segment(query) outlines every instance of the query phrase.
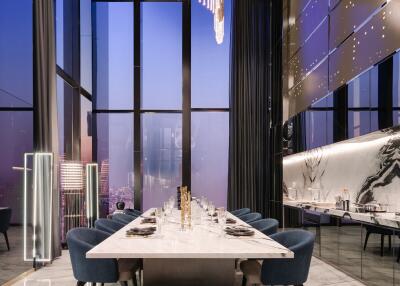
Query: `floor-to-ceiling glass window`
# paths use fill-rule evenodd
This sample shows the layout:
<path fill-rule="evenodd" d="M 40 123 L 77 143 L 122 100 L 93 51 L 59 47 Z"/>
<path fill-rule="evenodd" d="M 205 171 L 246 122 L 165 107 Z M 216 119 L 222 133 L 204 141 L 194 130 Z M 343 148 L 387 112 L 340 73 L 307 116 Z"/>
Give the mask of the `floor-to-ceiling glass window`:
<path fill-rule="evenodd" d="M 141 36 L 142 40 L 141 49 L 142 82 L 141 111 L 152 110 L 154 111 L 142 113 L 142 117 L 143 177 L 143 210 L 153 206 L 161 206 L 163 202 L 176 193 L 176 187 L 182 185 L 182 117 L 181 113 L 182 107 L 182 3 L 169 3 L 146 2 L 141 5 Z"/>
<path fill-rule="evenodd" d="M 86 202 L 84 176 L 85 165 L 92 162 L 92 62 L 92 38 L 91 9 L 92 5 L 90 0 L 55 0 L 55 21 L 56 43 L 58 123 L 59 151 L 60 189 L 61 196 L 60 201 L 61 241 L 65 244 L 66 234 L 72 227 L 86 226 Z M 66 170 L 78 163 L 82 169 L 81 176 L 72 179 Z M 72 180 L 83 180 L 81 185 L 72 188 Z"/>
<path fill-rule="evenodd" d="M 129 191 L 133 197 L 139 195 L 142 209 L 160 205 L 171 196 L 176 194 L 176 188 L 184 183 L 183 168 L 191 169 L 189 173 L 193 195 L 206 196 L 220 206 L 226 206 L 228 167 L 229 89 L 229 61 L 231 1 L 225 1 L 224 25 L 219 27 L 219 36 L 222 27 L 224 34 L 222 43 L 217 43 L 214 22 L 214 14 L 199 2 L 189 1 L 143 1 L 139 4 L 132 1 L 94 1 L 94 17 L 96 24 L 94 38 L 95 45 L 94 82 L 96 134 L 97 139 L 94 143 L 98 162 L 104 167 L 108 174 L 102 182 L 102 192 L 108 192 L 110 197 L 114 197 L 107 207 L 110 212 L 114 211 L 117 199 L 127 202 L 127 198 L 117 194 Z M 184 167 L 183 134 L 189 130 L 191 134 L 190 146 L 186 146 L 191 152 L 191 165 Z M 184 35 L 185 22 L 184 11 L 185 5 L 191 5 L 191 30 L 188 35 Z M 191 112 L 191 123 L 185 127 L 183 112 Z M 184 92 L 185 80 L 190 80 L 191 95 Z M 190 65 L 184 64 L 184 54 L 191 54 Z M 192 105 L 184 106 L 184 97 L 191 99 Z M 185 78 L 184 70 L 191 72 L 191 78 Z M 184 51 L 185 39 L 191 43 Z M 114 171 L 118 176 L 111 176 Z"/>
<path fill-rule="evenodd" d="M 118 201 L 125 201 L 127 209 L 133 207 L 133 111 L 133 97 L 134 79 L 133 75 L 134 65 L 133 61 L 134 49 L 133 31 L 134 27 L 134 8 L 132 2 L 99 2 L 93 4 L 95 16 L 96 32 L 94 43 L 96 52 L 96 65 L 94 69 L 95 94 L 96 98 L 95 108 L 96 132 L 96 153 L 100 174 L 101 214 L 104 216 L 113 212 Z"/>
<path fill-rule="evenodd" d="M 0 155 L 1 159 L 0 170 L 0 209 L 11 208 L 11 225 L 7 232 L 9 240 L 10 251 L 8 251 L 4 235 L 0 233 L 0 285 L 32 267 L 30 263 L 23 263 L 22 221 L 23 215 L 23 173 L 20 169 L 23 165 L 23 157 L 25 152 L 32 152 L 33 148 L 33 90 L 32 11 L 32 1 L 28 0 L 15 1 L 11 0 L 6 0 L 0 2 L 0 118 L 1 142 Z M 1 216 L 6 215 L 0 211 Z M 1 222 L 6 218 L 0 218 Z"/>
<path fill-rule="evenodd" d="M 226 0 L 224 10 L 223 40 L 221 44 L 217 43 L 214 22 L 214 14 L 208 9 L 196 0 L 192 0 L 191 14 L 192 18 L 191 45 L 191 103 L 192 107 L 191 136 L 192 140 L 191 147 L 192 152 L 191 167 L 192 191 L 195 196 L 206 196 L 218 206 L 226 206 L 227 196 L 228 167 L 229 131 L 229 81 L 231 1 Z"/>

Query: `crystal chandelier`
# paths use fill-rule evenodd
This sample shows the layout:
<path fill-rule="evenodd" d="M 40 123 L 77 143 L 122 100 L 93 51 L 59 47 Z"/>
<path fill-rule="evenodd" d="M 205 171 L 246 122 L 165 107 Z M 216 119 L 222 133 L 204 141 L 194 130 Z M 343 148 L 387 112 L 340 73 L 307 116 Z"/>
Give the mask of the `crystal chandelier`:
<path fill-rule="evenodd" d="M 213 13 L 214 17 L 214 25 L 215 37 L 217 44 L 222 44 L 224 36 L 224 0 L 198 0 L 201 4 Z"/>

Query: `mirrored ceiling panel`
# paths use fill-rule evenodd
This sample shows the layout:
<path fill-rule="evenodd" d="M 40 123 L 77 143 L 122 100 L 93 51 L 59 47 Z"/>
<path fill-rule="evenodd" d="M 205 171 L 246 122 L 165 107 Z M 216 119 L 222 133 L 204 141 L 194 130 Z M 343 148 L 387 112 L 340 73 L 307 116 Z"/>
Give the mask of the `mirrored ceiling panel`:
<path fill-rule="evenodd" d="M 312 34 L 310 38 L 305 44 L 292 58 L 289 63 L 288 87 L 291 88 L 297 84 L 317 65 L 328 55 L 328 18 L 326 18 L 316 31 Z"/>
<path fill-rule="evenodd" d="M 343 43 L 329 58 L 329 89 L 332 91 L 338 88 L 371 66 L 379 62 L 397 50 L 400 46 L 400 0 L 390 1 L 387 5 L 359 30 Z"/>
<path fill-rule="evenodd" d="M 329 3 L 330 1 L 329 5 L 331 10 L 334 9 L 341 0 L 330 0 Z"/>
<path fill-rule="evenodd" d="M 290 57 L 292 57 L 297 50 L 302 47 L 311 35 L 321 23 L 328 14 L 328 0 L 312 0 L 306 7 L 300 16 L 290 28 L 289 32 L 290 50 Z M 296 1 L 292 1 L 292 3 Z"/>
<path fill-rule="evenodd" d="M 325 60 L 311 73 L 301 82 L 289 91 L 289 118 L 299 112 L 305 110 L 309 106 L 328 94 L 328 60 Z"/>
<path fill-rule="evenodd" d="M 338 46 L 341 43 L 358 27 L 369 17 L 387 1 L 385 0 L 343 0 L 330 14 L 330 41 L 329 39 L 330 50 L 332 50 Z"/>
<path fill-rule="evenodd" d="M 293 23 L 294 23 L 294 19 L 298 18 L 301 13 L 312 0 L 298 0 L 292 1 L 294 0 L 289 0 L 288 6 L 290 11 L 289 16 L 293 19 Z"/>

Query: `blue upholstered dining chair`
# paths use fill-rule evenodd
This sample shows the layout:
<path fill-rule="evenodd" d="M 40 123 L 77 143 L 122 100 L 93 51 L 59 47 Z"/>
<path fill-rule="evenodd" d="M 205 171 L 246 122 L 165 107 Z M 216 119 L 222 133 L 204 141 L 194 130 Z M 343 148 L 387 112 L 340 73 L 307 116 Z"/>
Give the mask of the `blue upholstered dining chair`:
<path fill-rule="evenodd" d="M 11 218 L 12 212 L 11 208 L 1 208 L 0 211 L 0 233 L 4 233 L 2 234 L 4 235 L 8 251 L 9 250 L 10 250 L 9 242 L 7 233 L 9 226 Z"/>
<path fill-rule="evenodd" d="M 112 215 L 112 219 L 125 225 L 136 219 L 137 217 L 121 213 L 117 213 Z"/>
<path fill-rule="evenodd" d="M 101 218 L 95 221 L 95 228 L 102 231 L 112 234 L 119 230 L 126 225 L 114 220 Z"/>
<path fill-rule="evenodd" d="M 307 280 L 311 261 L 315 238 L 313 233 L 303 230 L 291 230 L 274 234 L 269 237 L 273 239 L 282 245 L 294 252 L 294 258 L 290 259 L 264 259 L 261 264 L 258 260 L 251 260 L 243 261 L 240 266 L 246 280 L 246 285 L 257 285 L 261 284 L 266 285 L 303 285 Z"/>
<path fill-rule="evenodd" d="M 252 211 L 248 208 L 242 208 L 240 209 L 239 209 L 231 211 L 231 215 L 232 214 L 236 216 L 239 216 L 247 214 L 251 212 Z"/>
<path fill-rule="evenodd" d="M 138 210 L 132 209 L 124 209 L 124 213 L 130 215 L 137 217 L 139 217 L 141 214 L 142 216 L 142 212 Z"/>
<path fill-rule="evenodd" d="M 140 260 L 136 259 L 86 259 L 86 253 L 104 240 L 109 237 L 108 233 L 96 229 L 84 228 L 73 228 L 67 234 L 67 241 L 73 270 L 73 274 L 76 280 L 78 280 L 77 285 L 80 286 L 86 283 L 114 283 L 118 281 L 123 285 L 128 285 L 127 281 L 133 279 L 134 285 L 137 285 L 136 276 L 136 272 L 140 266 Z"/>
<path fill-rule="evenodd" d="M 262 219 L 262 215 L 260 213 L 254 212 L 255 213 L 251 213 L 240 216 L 237 217 L 247 223 L 249 223 Z"/>
<path fill-rule="evenodd" d="M 267 218 L 269 219 L 263 219 L 248 223 L 250 225 L 258 230 L 264 234 L 269 236 L 270 235 L 274 234 L 277 232 L 279 224 L 278 220 L 271 218 Z"/>

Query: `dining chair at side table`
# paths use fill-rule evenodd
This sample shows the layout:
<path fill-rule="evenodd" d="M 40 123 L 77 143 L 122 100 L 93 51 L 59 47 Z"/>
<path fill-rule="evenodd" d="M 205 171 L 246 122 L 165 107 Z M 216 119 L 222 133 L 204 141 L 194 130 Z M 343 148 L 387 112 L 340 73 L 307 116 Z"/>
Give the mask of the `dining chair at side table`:
<path fill-rule="evenodd" d="M 137 218 L 137 217 L 121 213 L 117 213 L 112 215 L 112 220 L 114 220 L 121 223 L 125 225 L 131 222 Z"/>
<path fill-rule="evenodd" d="M 239 209 L 231 211 L 231 215 L 232 214 L 238 217 L 239 216 L 241 216 L 249 213 L 252 211 L 248 208 L 242 208 L 240 209 Z"/>
<path fill-rule="evenodd" d="M 10 250 L 9 242 L 7 233 L 9 226 L 11 218 L 12 212 L 11 208 L 7 208 L 1 208 L 0 211 L 0 234 L 1 232 L 4 236 L 6 243 L 8 251 Z"/>
<path fill-rule="evenodd" d="M 249 223 L 262 219 L 262 215 L 260 213 L 254 212 L 255 213 L 251 213 L 240 216 L 237 217 L 247 223 Z"/>
<path fill-rule="evenodd" d="M 315 234 L 304 230 L 291 230 L 270 235 L 270 237 L 294 253 L 294 258 L 289 259 L 264 259 L 261 263 L 257 260 L 251 260 L 243 261 L 240 266 L 245 278 L 245 285 L 303 285 L 307 280 L 314 246 Z"/>
<path fill-rule="evenodd" d="M 250 225 L 258 230 L 264 234 L 268 236 L 277 233 L 278 228 L 279 224 L 278 220 L 271 218 L 267 218 L 269 219 L 263 219 L 248 223 Z"/>
<path fill-rule="evenodd" d="M 133 209 L 125 209 L 122 211 L 126 214 L 138 217 L 142 215 L 143 213 L 141 211 Z"/>
<path fill-rule="evenodd" d="M 119 230 L 126 225 L 114 220 L 101 218 L 95 221 L 95 228 L 102 231 L 112 234 Z"/>
<path fill-rule="evenodd" d="M 86 253 L 98 244 L 110 236 L 108 233 L 95 229 L 85 228 L 73 228 L 67 234 L 67 243 L 69 250 L 74 277 L 78 281 L 76 286 L 81 286 L 88 282 L 93 284 L 98 283 L 115 283 L 119 281 L 121 285 L 126 286 L 128 285 L 128 281 L 132 279 L 134 284 L 137 285 L 136 275 L 136 271 L 140 269 L 140 260 L 136 259 L 86 259 Z"/>

